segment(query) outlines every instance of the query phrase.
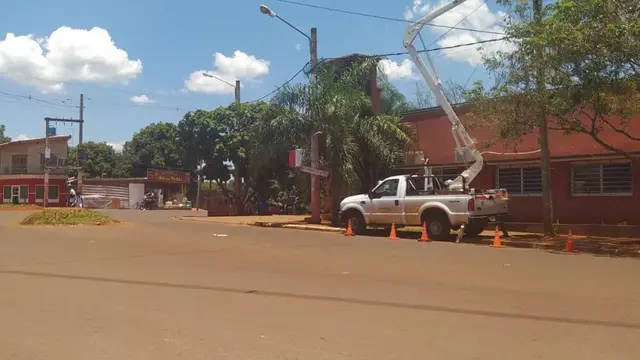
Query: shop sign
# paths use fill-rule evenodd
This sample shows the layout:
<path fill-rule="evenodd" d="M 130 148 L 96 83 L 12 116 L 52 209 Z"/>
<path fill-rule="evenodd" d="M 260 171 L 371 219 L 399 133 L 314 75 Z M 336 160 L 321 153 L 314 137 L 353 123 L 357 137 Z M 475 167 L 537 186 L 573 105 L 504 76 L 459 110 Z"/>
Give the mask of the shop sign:
<path fill-rule="evenodd" d="M 190 177 L 189 173 L 180 171 L 167 170 L 157 169 L 147 169 L 147 179 L 160 182 L 179 183 L 190 183 Z"/>

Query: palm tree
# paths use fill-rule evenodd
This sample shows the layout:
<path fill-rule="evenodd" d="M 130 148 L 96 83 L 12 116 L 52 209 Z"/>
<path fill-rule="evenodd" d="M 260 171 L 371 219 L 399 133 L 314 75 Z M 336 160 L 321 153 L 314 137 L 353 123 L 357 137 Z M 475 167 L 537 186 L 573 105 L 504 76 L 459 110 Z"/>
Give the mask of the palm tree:
<path fill-rule="evenodd" d="M 401 158 L 405 147 L 412 143 L 412 130 L 396 116 L 388 115 L 374 116 L 370 99 L 363 91 L 363 83 L 373 72 L 379 60 L 375 58 L 368 58 L 357 62 L 337 76 L 336 66 L 328 64 L 319 65 L 314 73 L 315 79 L 307 84 L 299 84 L 287 85 L 281 88 L 271 102 L 272 112 L 268 121 L 263 124 L 269 129 L 263 132 L 263 147 L 274 146 L 280 147 L 296 145 L 309 150 L 311 135 L 318 131 L 322 132 L 326 145 L 322 152 L 330 170 L 330 177 L 332 198 L 333 222 L 338 223 L 337 213 L 341 197 L 347 192 L 358 192 L 370 185 L 368 180 L 371 175 L 371 165 L 375 164 L 377 168 L 393 168 Z"/>

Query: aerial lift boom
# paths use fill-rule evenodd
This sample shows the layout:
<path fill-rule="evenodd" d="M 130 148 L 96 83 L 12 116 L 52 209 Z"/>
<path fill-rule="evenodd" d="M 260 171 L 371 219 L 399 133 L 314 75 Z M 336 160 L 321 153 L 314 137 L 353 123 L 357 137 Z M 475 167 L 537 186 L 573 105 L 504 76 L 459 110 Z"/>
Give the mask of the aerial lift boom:
<path fill-rule="evenodd" d="M 483 167 L 483 158 L 480 152 L 477 150 L 474 142 L 465 129 L 442 90 L 440 81 L 431 62 L 427 56 L 431 69 L 427 67 L 413 44 L 416 38 L 424 26 L 436 18 L 465 2 L 467 0 L 455 0 L 450 3 L 436 10 L 409 26 L 404 39 L 404 45 L 408 52 L 412 60 L 430 87 L 438 104 L 442 107 L 452 125 L 452 133 L 457 147 L 455 151 L 460 151 L 462 156 L 466 159 L 467 152 L 474 158 L 474 163 L 466 169 L 455 179 L 446 183 L 449 190 L 464 190 L 468 185 L 479 173 Z"/>

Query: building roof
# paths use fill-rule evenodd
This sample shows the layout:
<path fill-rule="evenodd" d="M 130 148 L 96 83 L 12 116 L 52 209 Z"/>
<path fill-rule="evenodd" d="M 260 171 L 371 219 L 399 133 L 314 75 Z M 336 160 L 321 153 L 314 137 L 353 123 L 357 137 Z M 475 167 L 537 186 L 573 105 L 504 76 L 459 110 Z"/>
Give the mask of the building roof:
<path fill-rule="evenodd" d="M 25 145 L 36 144 L 41 142 L 45 142 L 46 139 L 44 137 L 42 138 L 38 138 L 22 140 L 12 141 L 5 143 L 0 144 L 0 147 L 19 145 Z M 70 135 L 61 135 L 57 136 L 51 136 L 49 137 L 49 141 L 60 141 L 62 140 L 67 141 L 72 138 L 71 137 Z"/>

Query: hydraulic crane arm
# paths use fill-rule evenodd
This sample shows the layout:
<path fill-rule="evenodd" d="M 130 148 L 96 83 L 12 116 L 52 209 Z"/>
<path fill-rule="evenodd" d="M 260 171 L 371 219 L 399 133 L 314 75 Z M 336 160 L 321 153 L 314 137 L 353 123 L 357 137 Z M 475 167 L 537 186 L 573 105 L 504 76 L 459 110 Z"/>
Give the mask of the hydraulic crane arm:
<path fill-rule="evenodd" d="M 473 140 L 469 135 L 442 91 L 441 84 L 435 73 L 434 65 L 429 61 L 432 70 L 428 69 L 413 44 L 421 29 L 428 23 L 450 10 L 465 2 L 467 0 L 455 0 L 450 3 L 436 10 L 409 26 L 404 39 L 404 45 L 414 63 L 432 90 L 436 100 L 443 109 L 452 125 L 452 133 L 458 149 L 467 149 L 475 160 L 473 164 L 462 172 L 462 174 L 448 184 L 449 190 L 463 190 L 479 173 L 483 167 L 483 158 L 480 152 L 476 148 Z M 463 153 L 462 156 L 467 155 Z"/>

